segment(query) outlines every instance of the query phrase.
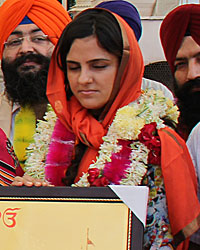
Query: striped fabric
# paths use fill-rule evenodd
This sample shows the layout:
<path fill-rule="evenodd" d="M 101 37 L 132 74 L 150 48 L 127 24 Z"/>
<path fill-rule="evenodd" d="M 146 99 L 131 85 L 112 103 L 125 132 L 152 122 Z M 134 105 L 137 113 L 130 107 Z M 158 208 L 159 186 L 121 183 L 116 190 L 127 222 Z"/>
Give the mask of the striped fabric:
<path fill-rule="evenodd" d="M 8 186 L 13 182 L 14 178 L 16 175 L 15 171 L 15 167 L 8 164 L 0 160 L 0 186 Z"/>
<path fill-rule="evenodd" d="M 16 170 L 21 167 L 20 166 L 13 149 L 13 147 L 9 140 L 6 136 L 2 129 L 0 129 L 0 186 L 7 186 L 11 185 L 12 181 L 13 181 L 15 176 L 16 176 Z"/>

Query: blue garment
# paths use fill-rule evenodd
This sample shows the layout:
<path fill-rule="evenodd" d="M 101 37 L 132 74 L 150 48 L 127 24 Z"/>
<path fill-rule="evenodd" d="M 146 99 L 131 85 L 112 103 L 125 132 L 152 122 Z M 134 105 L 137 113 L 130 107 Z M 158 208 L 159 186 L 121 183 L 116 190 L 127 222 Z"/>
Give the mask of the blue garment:
<path fill-rule="evenodd" d="M 26 24 L 30 24 L 34 22 L 27 16 L 25 16 L 22 21 L 21 21 L 19 25 Z"/>

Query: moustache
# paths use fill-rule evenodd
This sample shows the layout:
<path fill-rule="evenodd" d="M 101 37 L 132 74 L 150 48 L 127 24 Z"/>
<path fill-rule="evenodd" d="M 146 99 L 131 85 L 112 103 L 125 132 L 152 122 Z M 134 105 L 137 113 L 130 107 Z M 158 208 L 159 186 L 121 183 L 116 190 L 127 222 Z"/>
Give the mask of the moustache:
<path fill-rule="evenodd" d="M 23 55 L 17 58 L 13 61 L 13 65 L 16 69 L 17 68 L 23 64 L 28 61 L 38 63 L 36 64 L 40 64 L 42 65 L 45 61 L 46 63 L 46 57 L 42 55 L 38 54 L 25 54 L 27 55 Z"/>

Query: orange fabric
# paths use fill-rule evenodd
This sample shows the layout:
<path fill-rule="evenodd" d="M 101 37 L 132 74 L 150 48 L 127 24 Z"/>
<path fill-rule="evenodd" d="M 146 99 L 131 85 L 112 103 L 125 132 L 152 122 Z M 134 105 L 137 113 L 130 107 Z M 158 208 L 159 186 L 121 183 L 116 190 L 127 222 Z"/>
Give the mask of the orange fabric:
<path fill-rule="evenodd" d="M 51 39 L 52 43 L 56 44 L 62 32 L 65 27 L 71 20 L 71 19 L 67 12 L 61 4 L 56 0 L 6 0 L 0 8 L 0 35 L 1 33 L 0 40 L 0 58 L 2 58 L 4 43 L 15 28 L 16 28 L 26 15 L 46 34 L 53 38 Z"/>
<path fill-rule="evenodd" d="M 161 162 L 162 174 L 163 174 L 166 193 L 168 209 L 169 218 L 172 231 L 172 234 L 175 235 L 178 233 L 196 218 L 200 213 L 200 205 L 196 194 L 197 186 L 197 180 L 194 167 L 184 140 L 175 132 L 171 129 L 167 127 L 158 131 L 161 141 Z M 177 249 L 188 249 L 183 245 Z M 191 234 L 193 233 L 191 230 Z"/>
<path fill-rule="evenodd" d="M 87 112 L 87 110 L 82 107 L 75 97 L 72 97 L 67 103 L 64 82 L 64 76 L 62 72 L 58 67 L 56 61 L 56 51 L 54 51 L 50 65 L 47 87 L 47 94 L 49 101 L 56 112 L 59 118 L 67 128 L 74 132 L 77 137 L 84 143 L 81 133 L 84 135 L 87 141 L 91 146 L 88 150 L 80 165 L 78 177 L 83 171 L 87 171 L 88 167 L 96 157 L 99 147 L 102 142 L 102 138 L 106 133 L 109 125 L 111 124 L 117 110 L 135 100 L 141 95 L 141 84 L 144 66 L 143 63 L 143 58 L 136 39 L 132 30 L 126 22 L 118 16 L 117 18 L 126 30 L 122 32 L 126 32 L 125 37 L 128 36 L 128 40 L 124 38 L 124 57 L 121 63 L 118 74 L 116 77 L 116 82 L 120 80 L 120 90 L 108 112 L 102 122 L 102 123 L 99 122 Z M 123 62 L 128 58 L 128 63 Z M 126 66 L 124 71 L 124 64 Z"/>

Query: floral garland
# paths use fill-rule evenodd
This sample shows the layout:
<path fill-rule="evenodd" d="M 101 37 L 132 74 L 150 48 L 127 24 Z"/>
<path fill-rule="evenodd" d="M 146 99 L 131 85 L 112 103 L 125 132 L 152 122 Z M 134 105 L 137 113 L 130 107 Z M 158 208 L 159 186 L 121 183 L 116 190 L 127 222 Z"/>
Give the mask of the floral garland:
<path fill-rule="evenodd" d="M 46 158 L 51 138 L 57 118 L 55 113 L 50 105 L 48 105 L 48 111 L 45 113 L 44 120 L 39 120 L 36 127 L 36 132 L 34 135 L 34 142 L 30 144 L 26 151 L 27 159 L 25 162 L 25 164 L 24 168 L 25 172 L 35 178 L 43 179 L 44 181 L 45 177 L 44 170 Z"/>
<path fill-rule="evenodd" d="M 109 146 L 100 151 L 100 155 L 97 160 L 95 164 L 90 165 L 87 175 L 87 186 L 106 186 L 109 184 L 113 184 L 117 185 L 121 184 L 126 185 L 139 185 L 142 179 L 146 172 L 148 164 L 160 165 L 161 151 L 161 147 L 160 140 L 158 135 L 154 135 L 156 132 L 156 124 L 157 123 L 153 122 L 145 125 L 142 129 L 138 137 L 139 141 L 134 141 L 120 140 L 114 145 L 113 149 Z M 82 186 L 83 181 L 80 181 L 81 185 L 77 182 L 74 186 Z M 107 155 L 102 162 L 103 155 L 106 152 Z M 118 148 L 116 147 L 114 151 L 114 146 L 118 146 Z"/>
<path fill-rule="evenodd" d="M 70 166 L 73 155 L 75 143 L 75 134 L 67 130 L 63 124 L 61 123 L 59 119 L 57 119 L 51 139 L 47 156 L 46 155 L 45 174 L 45 179 L 50 183 L 56 186 L 63 186 L 64 184 L 62 180 L 65 178 L 67 169 Z"/>
<path fill-rule="evenodd" d="M 83 174 L 79 181 L 72 186 L 82 187 L 97 186 L 106 186 L 109 184 L 136 185 L 140 184 L 147 170 L 148 164 L 160 165 L 161 146 L 159 137 L 156 130 L 165 127 L 164 122 L 162 118 L 167 117 L 177 123 L 177 121 L 179 114 L 177 106 L 175 106 L 171 100 L 165 97 L 162 91 L 157 91 L 151 89 L 145 90 L 138 100 L 118 110 L 114 119 L 109 129 L 107 134 L 103 139 L 103 143 L 100 147 L 99 155 L 94 163 L 89 166 L 88 172 Z"/>
<path fill-rule="evenodd" d="M 138 185 L 140 184 L 147 170 L 148 164 L 160 165 L 160 140 L 156 130 L 165 127 L 162 118 L 167 117 L 176 123 L 179 115 L 178 109 L 169 98 L 164 97 L 163 91 L 151 89 L 146 89 L 140 97 L 134 102 L 118 110 L 114 119 L 110 127 L 109 127 L 107 135 L 103 137 L 103 142 L 100 147 L 99 154 L 95 162 L 90 165 L 87 173 L 84 173 L 78 182 L 73 185 L 74 186 L 82 187 L 97 186 L 105 186 L 109 184 Z M 39 122 L 35 138 L 35 142 L 29 149 L 29 156 L 26 162 L 27 170 L 30 175 L 39 178 L 45 178 L 44 169 L 46 157 L 50 142 L 58 139 L 51 137 L 56 119 L 54 114 L 48 112 L 46 116 L 53 116 L 53 118 L 42 121 Z M 60 153 L 64 148 L 68 140 L 71 141 L 71 137 L 66 139 L 66 143 L 62 143 L 59 148 Z M 66 154 L 63 162 L 70 162 L 70 159 L 66 159 Z M 53 158 L 56 163 L 56 158 L 49 155 L 49 159 Z M 59 158 L 57 162 L 61 162 L 60 155 L 57 154 Z"/>
<path fill-rule="evenodd" d="M 24 168 L 24 164 L 26 159 L 26 148 L 27 148 L 29 144 L 33 142 L 33 137 L 36 131 L 35 130 L 36 119 L 35 114 L 32 108 L 28 105 L 24 107 L 21 107 L 15 118 L 15 122 L 13 138 L 13 144 L 14 150 L 22 168 Z"/>

